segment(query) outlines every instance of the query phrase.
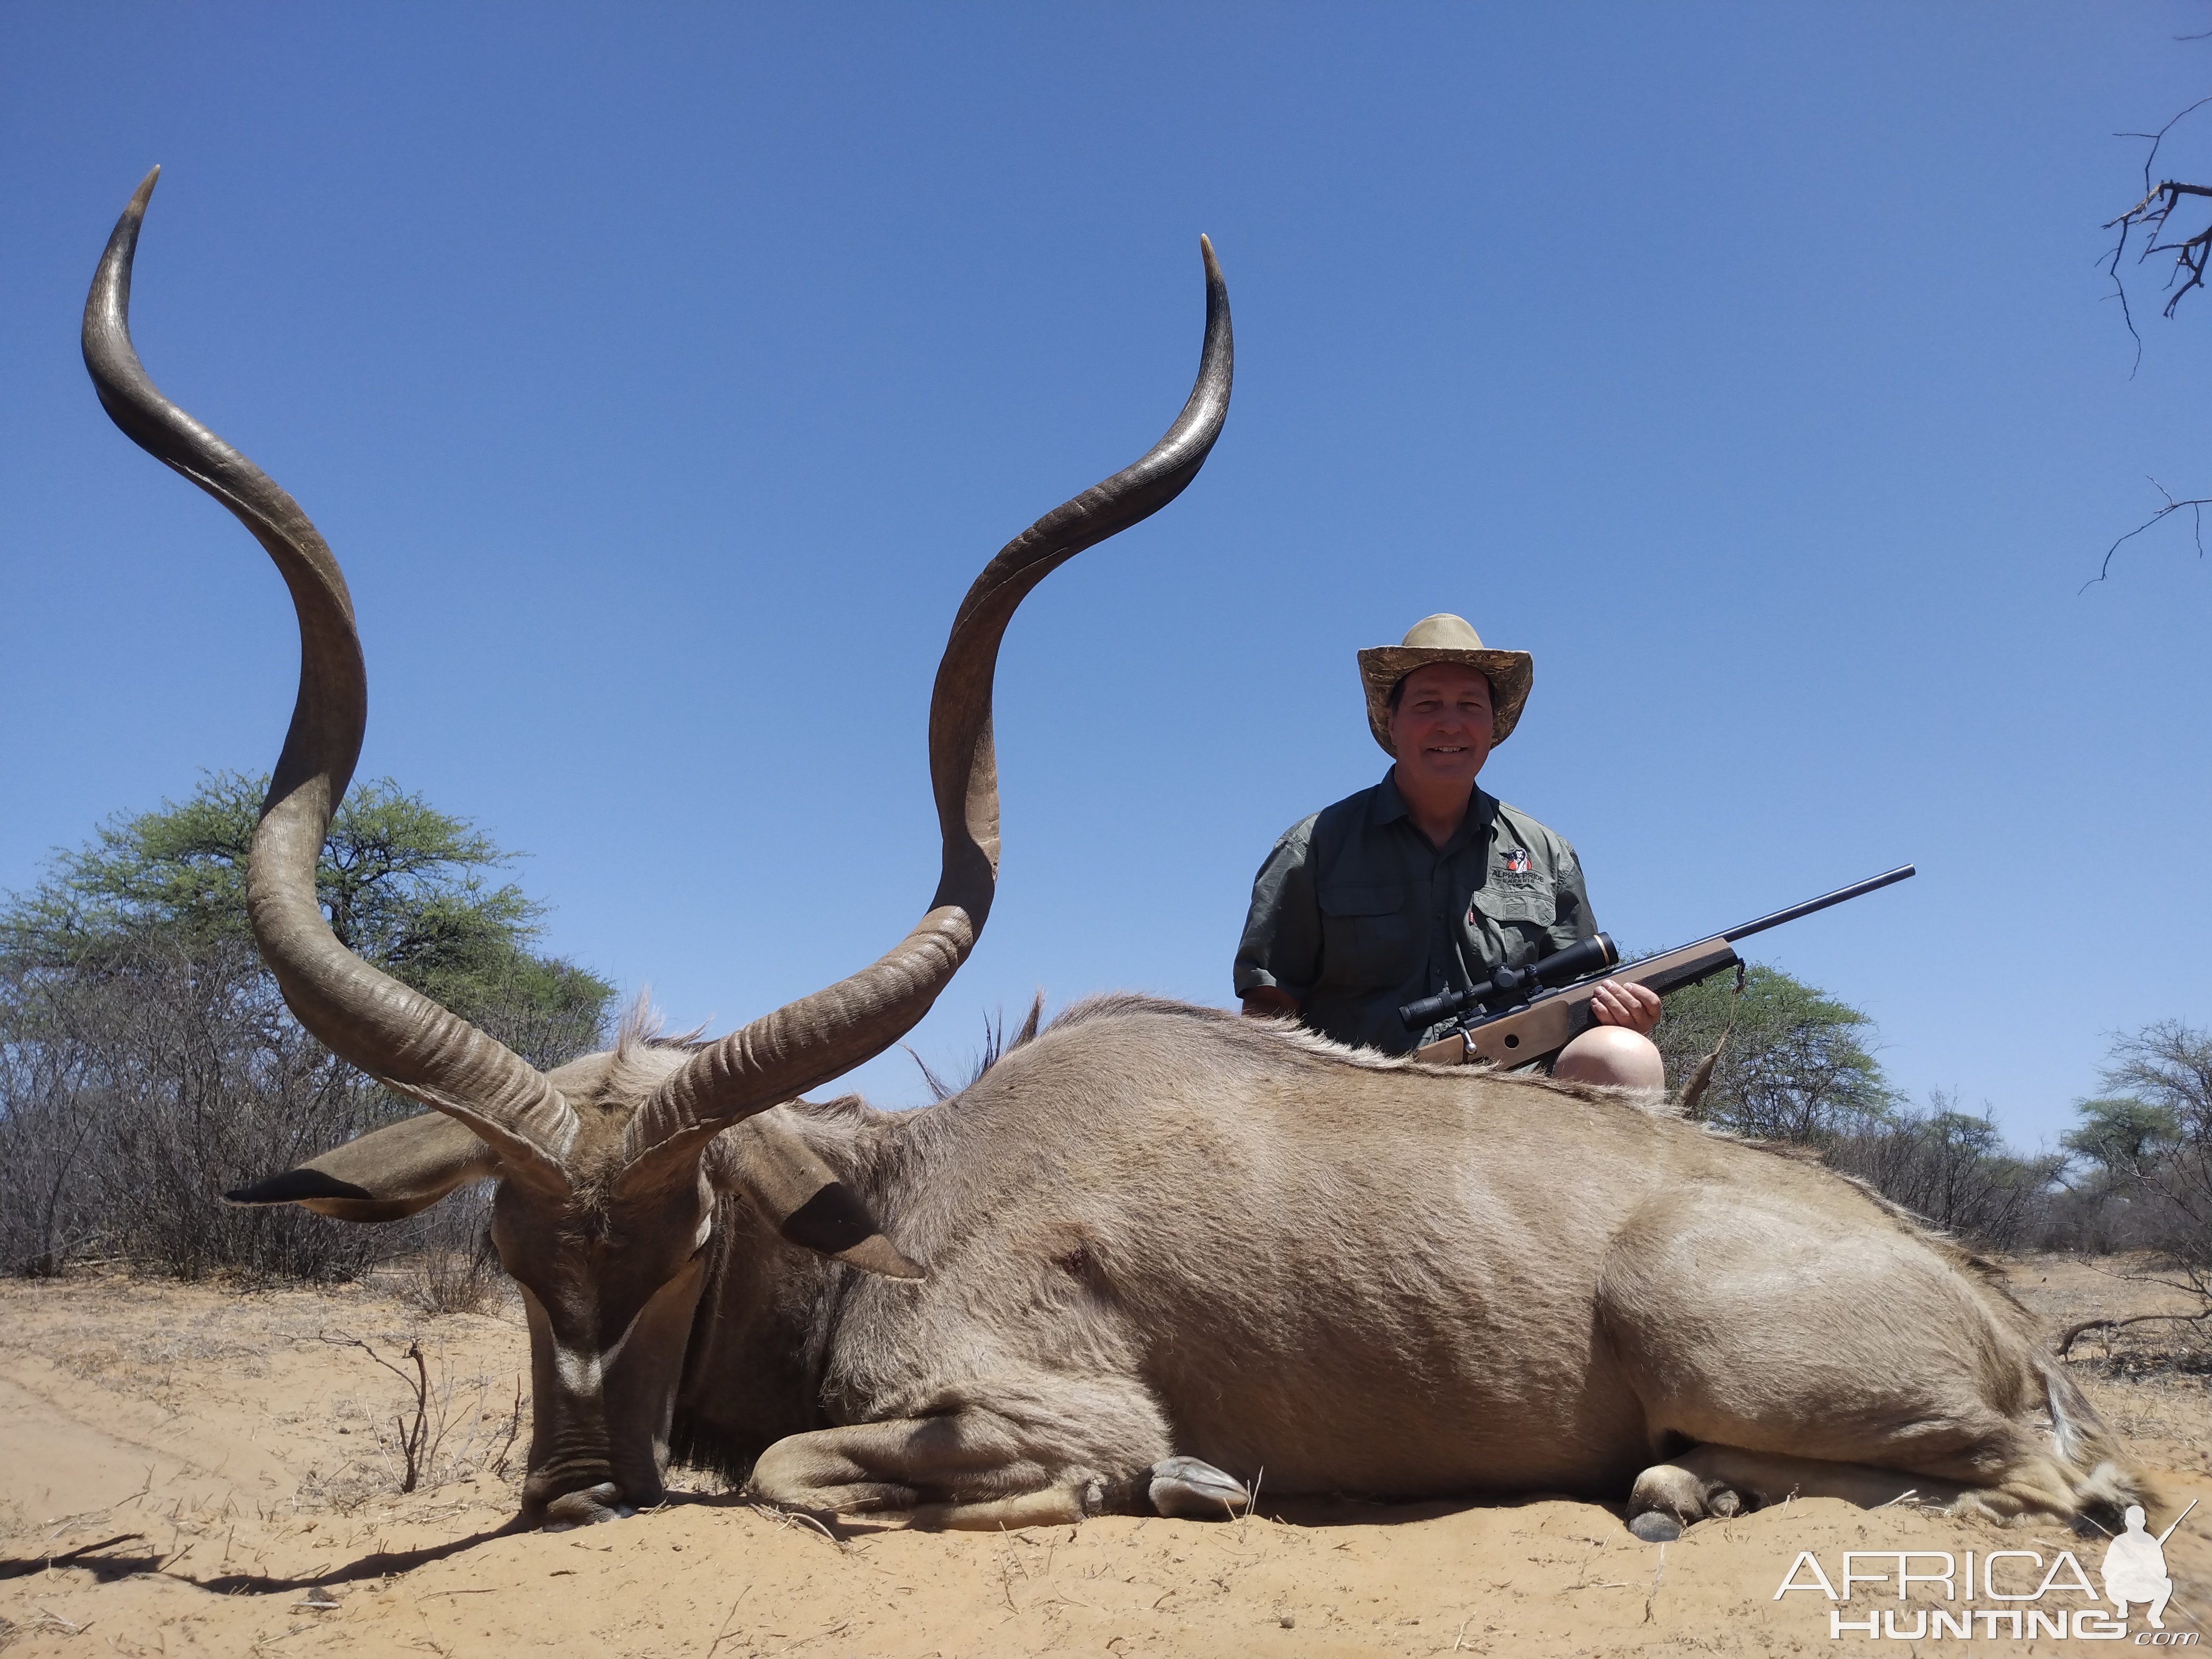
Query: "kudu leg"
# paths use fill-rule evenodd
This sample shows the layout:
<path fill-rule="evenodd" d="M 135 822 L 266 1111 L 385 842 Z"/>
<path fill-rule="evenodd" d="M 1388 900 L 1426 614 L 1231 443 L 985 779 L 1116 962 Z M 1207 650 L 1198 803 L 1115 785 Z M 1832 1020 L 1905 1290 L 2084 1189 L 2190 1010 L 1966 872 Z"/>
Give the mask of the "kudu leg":
<path fill-rule="evenodd" d="M 1958 1504 L 1969 1489 L 1956 1482 L 1862 1465 L 1816 1460 L 1706 1443 L 1669 1462 L 1645 1468 L 1634 1483 L 1627 1508 L 1631 1530 L 1647 1541 L 1668 1541 L 1699 1520 L 1735 1516 L 1788 1500 L 1835 1497 L 1867 1510 L 1899 1504 L 1948 1509 Z"/>
<path fill-rule="evenodd" d="M 2002 1298 L 1903 1225 L 1872 1234 L 1841 1252 L 1812 1220 L 1780 1205 L 1751 1206 L 1692 1190 L 1648 1206 L 1626 1225 L 1601 1276 L 1598 1306 L 1609 1343 L 1644 1407 L 1652 1441 L 1686 1437 L 1698 1450 L 1647 1469 L 1637 1482 L 1630 1515 L 1667 1514 L 1686 1522 L 1799 1493 L 1879 1506 L 1910 1491 L 1955 1513 L 2073 1515 L 2100 1476 L 2074 1461 L 2039 1419 L 2046 1395 L 2028 1338 Z M 2085 1466 L 2101 1432 L 2088 1416 L 2080 1449 Z"/>
<path fill-rule="evenodd" d="M 966 1529 L 1071 1523 L 1104 1511 L 1132 1508 L 1137 1485 L 1149 1473 L 1150 1461 L 1121 1473 L 1108 1472 L 1097 1453 L 1056 1455 L 1022 1426 L 989 1412 L 965 1408 L 942 1415 L 866 1423 L 790 1436 L 769 1447 L 756 1465 L 747 1492 L 757 1498 L 818 1515 L 908 1510 L 918 1525 Z"/>

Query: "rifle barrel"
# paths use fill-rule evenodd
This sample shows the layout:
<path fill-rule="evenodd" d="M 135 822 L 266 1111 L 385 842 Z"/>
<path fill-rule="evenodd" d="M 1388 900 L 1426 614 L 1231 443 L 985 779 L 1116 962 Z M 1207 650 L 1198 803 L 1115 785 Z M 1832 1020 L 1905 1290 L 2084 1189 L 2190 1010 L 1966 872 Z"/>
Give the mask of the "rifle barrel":
<path fill-rule="evenodd" d="M 1912 877 L 1917 868 L 1909 864 L 1729 930 L 1718 936 L 1731 943 Z"/>

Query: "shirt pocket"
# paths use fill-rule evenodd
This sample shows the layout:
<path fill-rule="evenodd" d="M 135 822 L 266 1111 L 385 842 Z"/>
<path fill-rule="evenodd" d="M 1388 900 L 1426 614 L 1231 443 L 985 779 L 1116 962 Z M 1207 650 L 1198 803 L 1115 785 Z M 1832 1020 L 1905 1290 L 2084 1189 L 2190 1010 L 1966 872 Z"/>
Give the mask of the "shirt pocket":
<path fill-rule="evenodd" d="M 1418 964 L 1411 961 L 1412 929 L 1403 913 L 1407 891 L 1401 884 L 1322 884 L 1316 894 L 1322 929 L 1322 981 L 1338 988 L 1363 990 L 1395 987 L 1410 978 Z"/>
<path fill-rule="evenodd" d="M 1549 881 L 1533 881 L 1523 884 L 1501 884 L 1494 882 L 1474 891 L 1471 908 L 1500 924 L 1519 924 L 1539 930 L 1550 928 L 1557 922 L 1557 890 Z"/>

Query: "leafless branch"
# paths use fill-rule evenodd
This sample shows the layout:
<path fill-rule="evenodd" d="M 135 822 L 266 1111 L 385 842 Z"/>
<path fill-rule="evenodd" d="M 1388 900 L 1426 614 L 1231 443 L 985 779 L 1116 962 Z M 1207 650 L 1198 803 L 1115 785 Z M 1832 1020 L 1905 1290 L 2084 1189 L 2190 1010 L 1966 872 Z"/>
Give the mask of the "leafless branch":
<path fill-rule="evenodd" d="M 2166 500 L 2166 504 L 2140 525 L 2117 538 L 2104 556 L 2098 575 L 2083 584 L 2077 592 L 2085 592 L 2087 586 L 2104 581 L 2108 577 L 2111 561 L 2123 544 L 2152 528 L 2176 512 L 2188 509 L 2192 514 L 2194 538 L 2199 557 L 2204 556 L 2203 513 L 2206 506 L 2212 506 L 2212 497 L 2177 499 L 2154 478 L 2149 481 Z"/>
<path fill-rule="evenodd" d="M 2104 264 L 2136 349 L 2135 368 L 2139 368 L 2142 345 L 2119 266 L 2136 229 L 2145 231 L 2145 245 L 2137 257 L 2137 264 L 2158 252 L 2169 252 L 2176 254 L 2176 266 L 2167 283 L 2171 291 L 2163 313 L 2170 319 L 2185 294 L 2204 285 L 2207 255 L 2212 252 L 2212 227 L 2177 242 L 2160 241 L 2173 212 L 2186 198 L 2212 198 L 2212 189 L 2170 179 L 2154 185 L 2152 174 L 2164 139 L 2180 122 L 2212 102 L 2210 94 L 2180 111 L 2155 132 L 2125 132 L 2114 136 L 2148 141 L 2143 163 L 2143 194 L 2139 202 L 2103 228 L 2119 233 Z M 2185 271 L 2188 278 L 2176 290 L 2172 285 Z"/>
<path fill-rule="evenodd" d="M 2143 138 L 2149 141 L 2150 148 L 2144 159 L 2143 175 L 2146 195 L 2151 193 L 2151 173 L 2164 139 L 2178 124 L 2197 110 L 2212 102 L 2211 94 L 2180 111 L 2154 133 L 2132 132 L 2116 134 L 2115 137 Z"/>
<path fill-rule="evenodd" d="M 404 1412 L 394 1417 L 393 1425 L 404 1464 L 400 1492 L 411 1493 L 430 1468 L 443 1434 L 442 1417 L 437 1435 L 433 1436 L 428 1419 L 429 1391 L 426 1363 L 418 1340 L 411 1340 L 402 1358 L 412 1361 L 416 1374 L 411 1376 L 399 1365 L 380 1355 L 364 1340 L 349 1336 L 333 1337 L 325 1334 L 319 1340 L 331 1346 L 358 1347 L 373 1361 L 397 1376 L 407 1386 L 414 1403 L 412 1425 L 406 1421 Z"/>

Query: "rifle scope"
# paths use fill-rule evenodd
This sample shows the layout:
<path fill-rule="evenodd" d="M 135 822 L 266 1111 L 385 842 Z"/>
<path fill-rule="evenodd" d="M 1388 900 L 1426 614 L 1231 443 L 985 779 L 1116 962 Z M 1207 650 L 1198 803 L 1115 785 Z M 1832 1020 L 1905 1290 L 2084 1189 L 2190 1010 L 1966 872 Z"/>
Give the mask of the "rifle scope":
<path fill-rule="evenodd" d="M 1615 945 L 1607 934 L 1601 933 L 1525 967 L 1500 967 L 1488 981 L 1463 991 L 1445 991 L 1400 1007 L 1398 1015 L 1407 1030 L 1422 1030 L 1440 1018 L 1455 1017 L 1471 1007 L 1522 1000 L 1538 988 L 1556 988 L 1587 975 L 1613 967 L 1620 961 Z"/>

